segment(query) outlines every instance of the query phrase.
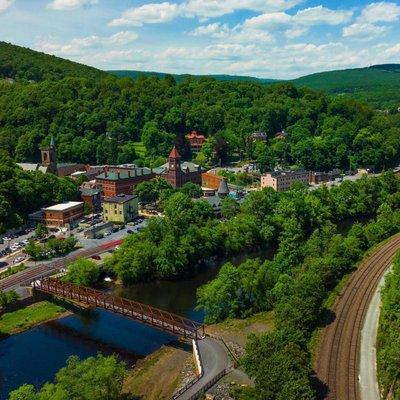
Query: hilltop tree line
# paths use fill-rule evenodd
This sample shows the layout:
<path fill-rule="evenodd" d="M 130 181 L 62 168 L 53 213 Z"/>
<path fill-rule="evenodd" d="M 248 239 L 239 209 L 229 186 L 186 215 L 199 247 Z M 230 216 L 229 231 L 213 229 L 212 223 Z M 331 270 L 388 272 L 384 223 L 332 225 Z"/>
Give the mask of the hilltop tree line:
<path fill-rule="evenodd" d="M 94 68 L 32 50 L 0 41 L 0 79 L 10 78 L 22 83 L 39 82 L 46 80 L 59 80 L 69 76 L 83 77 L 95 79 L 109 76 L 108 74 Z"/>
<path fill-rule="evenodd" d="M 173 142 L 177 144 L 181 153 L 188 159 L 192 156 L 184 135 L 193 129 L 206 134 L 209 138 L 203 150 L 196 159 L 199 163 L 210 164 L 234 158 L 248 158 L 257 160 L 264 171 L 277 165 L 286 166 L 294 165 L 313 170 L 347 169 L 358 166 L 369 166 L 379 169 L 388 168 L 399 163 L 400 149 L 400 115 L 387 115 L 375 112 L 367 105 L 351 99 L 338 97 L 333 99 L 322 93 L 305 88 L 299 89 L 288 83 L 266 86 L 253 82 L 222 82 L 209 78 L 195 79 L 190 77 L 177 84 L 170 75 L 162 79 L 154 77 L 141 77 L 134 81 L 129 78 L 118 79 L 111 76 L 104 78 L 87 78 L 83 72 L 82 77 L 66 77 L 60 80 L 46 80 L 33 84 L 0 84 L 0 147 L 17 161 L 40 161 L 40 146 L 48 143 L 51 135 L 56 138 L 59 160 L 97 164 L 110 163 L 141 162 L 151 163 L 154 158 L 167 156 Z M 248 137 L 257 130 L 268 132 L 268 142 L 253 143 Z M 275 134 L 283 129 L 288 133 L 286 139 L 275 138 Z M 143 144 L 147 153 L 147 159 L 137 147 L 138 142 Z"/>

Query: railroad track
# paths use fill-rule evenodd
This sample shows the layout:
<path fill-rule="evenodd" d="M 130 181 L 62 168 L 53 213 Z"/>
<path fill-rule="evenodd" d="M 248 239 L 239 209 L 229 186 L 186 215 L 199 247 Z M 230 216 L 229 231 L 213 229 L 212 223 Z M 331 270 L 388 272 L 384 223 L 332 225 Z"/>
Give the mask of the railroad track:
<path fill-rule="evenodd" d="M 336 301 L 332 310 L 336 316 L 335 320 L 325 328 L 322 334 L 316 366 L 316 372 L 319 379 L 327 386 L 329 392 L 319 397 L 331 400 L 360 400 L 359 383 L 359 354 L 362 326 L 372 297 L 382 276 L 390 266 L 395 255 L 400 248 L 400 235 L 396 235 L 387 243 L 382 246 L 373 254 L 362 262 L 360 266 L 353 274 Z"/>
<path fill-rule="evenodd" d="M 115 241 L 108 242 L 96 247 L 76 251 L 63 258 L 48 264 L 42 264 L 32 267 L 3 279 L 0 282 L 0 290 L 5 291 L 13 289 L 17 287 L 28 283 L 35 279 L 53 274 L 73 261 L 82 257 L 89 257 L 94 255 L 103 253 L 121 244 L 123 240 L 113 240 Z"/>

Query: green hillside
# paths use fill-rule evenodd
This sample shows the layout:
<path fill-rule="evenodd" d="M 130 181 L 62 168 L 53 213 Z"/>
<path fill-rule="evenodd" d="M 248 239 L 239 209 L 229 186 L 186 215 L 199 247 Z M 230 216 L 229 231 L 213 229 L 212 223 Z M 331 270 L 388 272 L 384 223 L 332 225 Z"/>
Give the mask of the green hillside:
<path fill-rule="evenodd" d="M 350 69 L 318 73 L 298 78 L 292 82 L 297 86 L 304 86 L 338 95 L 349 95 L 355 98 L 366 101 L 377 107 L 390 106 L 400 106 L 400 64 L 386 64 L 384 65 L 377 65 L 365 68 Z"/>
<path fill-rule="evenodd" d="M 317 90 L 321 90 L 333 95 L 347 95 L 357 99 L 365 101 L 378 108 L 392 107 L 397 108 L 400 104 L 400 64 L 385 64 L 362 68 L 331 71 L 312 74 L 290 81 L 298 87 L 309 87 Z M 246 81 L 264 84 L 268 84 L 280 82 L 284 80 L 264 79 L 248 76 L 220 75 L 207 75 L 220 81 Z M 136 79 L 141 75 L 163 78 L 168 74 L 160 72 L 136 71 L 119 70 L 108 72 L 120 78 L 125 77 Z M 171 74 L 178 83 L 190 76 L 194 78 L 199 78 L 203 75 Z"/>
<path fill-rule="evenodd" d="M 196 79 L 200 79 L 204 77 L 211 78 L 221 81 L 246 81 L 262 83 L 275 83 L 280 81 L 272 79 L 264 79 L 248 76 L 240 76 L 220 74 L 208 75 L 201 75 L 179 74 L 169 74 L 161 72 L 146 71 L 126 70 L 114 70 L 108 72 L 120 78 L 127 77 L 134 79 L 136 79 L 140 76 L 154 76 L 162 79 L 167 75 L 171 75 L 178 83 L 182 81 L 186 78 L 191 77 Z"/>
<path fill-rule="evenodd" d="M 38 52 L 25 48 L 0 41 L 0 78 L 11 78 L 20 81 L 28 81 L 32 80 L 36 82 L 47 80 L 58 80 L 68 76 L 76 77 L 97 78 L 106 77 L 110 75 L 100 70 L 57 57 Z"/>

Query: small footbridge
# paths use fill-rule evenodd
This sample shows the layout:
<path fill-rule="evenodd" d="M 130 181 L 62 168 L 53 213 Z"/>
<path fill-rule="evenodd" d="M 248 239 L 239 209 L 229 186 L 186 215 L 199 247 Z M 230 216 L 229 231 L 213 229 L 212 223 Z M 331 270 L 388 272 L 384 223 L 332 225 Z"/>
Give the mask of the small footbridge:
<path fill-rule="evenodd" d="M 154 307 L 131 300 L 104 293 L 97 290 L 65 282 L 58 278 L 47 277 L 47 278 L 35 280 L 31 284 L 34 291 L 50 294 L 62 298 L 78 302 L 87 305 L 107 310 L 141 322 L 151 326 L 173 334 L 185 339 L 199 339 L 204 338 L 204 325 L 178 315 L 158 309 Z"/>

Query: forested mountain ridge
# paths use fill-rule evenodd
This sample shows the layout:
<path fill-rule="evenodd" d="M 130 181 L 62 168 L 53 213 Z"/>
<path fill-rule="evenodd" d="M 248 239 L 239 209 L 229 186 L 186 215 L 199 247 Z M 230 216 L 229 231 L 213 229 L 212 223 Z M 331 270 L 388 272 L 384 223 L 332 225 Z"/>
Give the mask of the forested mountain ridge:
<path fill-rule="evenodd" d="M 250 81 L 222 81 L 205 77 L 199 79 L 188 77 L 178 83 L 168 74 L 163 79 L 142 76 L 134 80 L 127 78 L 119 79 L 94 69 L 3 43 L 3 47 L 8 49 L 8 58 L 15 52 L 15 76 L 26 76 L 13 84 L 0 84 L 0 149 L 19 162 L 36 162 L 40 160 L 40 147 L 48 142 L 51 136 L 56 137 L 58 161 L 103 164 L 135 162 L 149 165 L 154 159 L 167 156 L 174 141 L 186 158 L 192 157 L 184 137 L 187 132 L 194 129 L 207 135 L 209 139 L 196 159 L 197 163 L 209 165 L 235 157 L 257 160 L 263 171 L 277 166 L 297 166 L 312 170 L 348 169 L 351 160 L 352 167 L 371 167 L 382 170 L 400 163 L 400 114 L 386 114 L 377 112 L 364 103 L 345 97 L 334 97 L 306 88 L 297 88 L 291 83 L 264 85 Z M 26 83 L 26 77 L 40 65 L 41 76 L 50 78 L 34 84 Z M 253 131 L 267 131 L 268 142 L 253 143 L 249 138 Z M 274 134 L 283 129 L 287 132 L 286 139 L 276 138 Z M 138 150 L 138 143 L 147 150 L 147 159 Z M 55 78 L 58 73 L 68 75 L 62 79 Z M 384 67 L 393 70 L 394 66 Z"/>
<path fill-rule="evenodd" d="M 296 79 L 292 81 L 296 86 L 306 86 L 313 89 L 322 90 L 332 94 L 341 95 L 345 94 L 367 102 L 377 107 L 388 107 L 392 106 L 396 108 L 400 106 L 400 64 L 383 64 L 368 67 L 324 72 L 313 74 Z"/>
<path fill-rule="evenodd" d="M 211 78 L 222 81 L 249 81 L 257 83 L 262 83 L 267 84 L 280 82 L 280 80 L 274 79 L 251 77 L 253 76 L 243 76 L 223 74 L 198 75 L 184 74 L 169 74 L 161 72 L 149 71 L 127 70 L 109 70 L 107 72 L 119 78 L 128 77 L 136 80 L 139 76 L 156 77 L 161 79 L 167 77 L 165 76 L 170 75 L 179 83 L 188 78 L 200 79 L 205 78 Z"/>
<path fill-rule="evenodd" d="M 90 78 L 98 78 L 107 77 L 108 74 L 95 68 L 90 67 L 67 60 L 35 51 L 8 43 L 0 41 L 0 79 L 9 78 L 19 81 L 31 81 L 40 82 L 46 80 L 57 80 L 62 79 L 67 76 L 83 77 Z"/>
<path fill-rule="evenodd" d="M 321 72 L 308 75 L 288 81 L 276 79 L 266 79 L 247 76 L 221 75 L 209 75 L 208 77 L 224 81 L 249 81 L 267 85 L 280 82 L 292 82 L 297 88 L 305 87 L 309 87 L 316 90 L 321 90 L 333 95 L 346 95 L 361 100 L 365 101 L 378 108 L 392 107 L 396 108 L 400 106 L 400 64 L 384 64 L 361 68 L 349 69 Z M 107 71 L 118 77 L 128 77 L 135 79 L 142 75 L 163 78 L 168 74 L 160 72 L 134 71 L 121 70 L 119 71 Z M 176 82 L 180 82 L 189 76 L 193 78 L 204 78 L 204 76 L 172 74 Z"/>

